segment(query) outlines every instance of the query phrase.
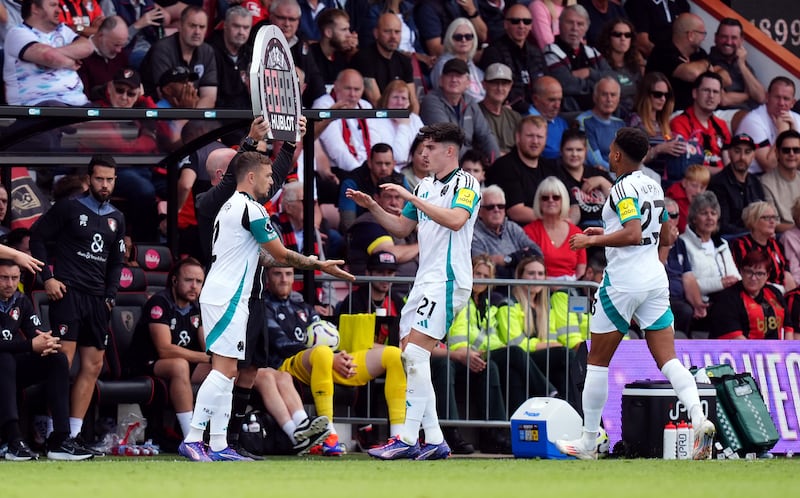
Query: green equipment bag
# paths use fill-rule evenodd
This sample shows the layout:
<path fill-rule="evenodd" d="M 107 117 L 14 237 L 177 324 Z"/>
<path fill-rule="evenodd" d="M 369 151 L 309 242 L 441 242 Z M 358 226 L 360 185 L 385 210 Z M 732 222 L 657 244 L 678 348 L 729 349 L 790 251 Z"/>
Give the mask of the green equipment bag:
<path fill-rule="evenodd" d="M 737 374 L 729 365 L 706 366 L 706 372 L 717 392 L 718 433 L 724 445 L 739 453 L 762 452 L 770 450 L 780 439 L 778 431 L 769 413 L 756 383 L 750 373 Z"/>

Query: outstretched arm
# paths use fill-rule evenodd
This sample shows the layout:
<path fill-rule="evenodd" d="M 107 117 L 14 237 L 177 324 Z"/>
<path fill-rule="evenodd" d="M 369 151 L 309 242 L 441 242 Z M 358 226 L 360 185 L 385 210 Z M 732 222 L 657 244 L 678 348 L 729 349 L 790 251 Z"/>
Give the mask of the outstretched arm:
<path fill-rule="evenodd" d="M 370 211 L 376 219 L 376 221 L 394 236 L 400 238 L 405 238 L 412 232 L 416 225 L 416 221 L 405 217 L 401 215 L 392 214 L 387 212 L 370 196 L 358 190 L 351 189 L 347 189 L 345 195 L 361 207 Z M 405 193 L 414 196 L 403 187 L 398 185 L 388 184 L 383 187 L 398 187 L 397 191 Z"/>
<path fill-rule="evenodd" d="M 284 265 L 289 265 L 302 270 L 319 270 L 335 277 L 353 281 L 355 277 L 338 266 L 346 263 L 342 260 L 329 260 L 321 261 L 315 256 L 306 256 L 288 249 L 277 238 L 261 244 L 263 249 L 268 252 L 277 263 Z"/>

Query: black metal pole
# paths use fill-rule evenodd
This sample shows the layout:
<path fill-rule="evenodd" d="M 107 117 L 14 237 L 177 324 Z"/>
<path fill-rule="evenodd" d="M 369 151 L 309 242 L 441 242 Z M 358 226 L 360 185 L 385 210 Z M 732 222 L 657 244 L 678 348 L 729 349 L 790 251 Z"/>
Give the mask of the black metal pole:
<path fill-rule="evenodd" d="M 314 255 L 314 243 L 316 239 L 314 220 L 314 182 L 315 178 L 314 163 L 314 150 L 315 136 L 314 125 L 317 120 L 309 118 L 307 122 L 307 130 L 303 139 L 304 167 L 304 183 L 303 190 L 304 198 L 303 211 L 304 215 L 303 228 L 303 252 L 307 255 Z M 312 304 L 316 303 L 314 271 L 306 269 L 303 273 L 303 295 L 306 302 Z"/>

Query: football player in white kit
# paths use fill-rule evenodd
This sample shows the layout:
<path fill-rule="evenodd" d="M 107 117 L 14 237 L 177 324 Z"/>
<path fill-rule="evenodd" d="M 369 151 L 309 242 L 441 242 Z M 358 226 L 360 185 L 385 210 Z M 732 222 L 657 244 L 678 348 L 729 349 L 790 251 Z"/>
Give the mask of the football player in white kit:
<path fill-rule="evenodd" d="M 389 214 L 380 207 L 373 198 L 359 191 L 348 189 L 346 195 L 373 214 L 378 222 L 396 237 L 405 237 L 417 226 L 419 245 L 419 265 L 414 284 L 401 314 L 400 329 L 407 383 L 405 424 L 400 434 L 395 435 L 383 446 L 369 450 L 371 456 L 382 459 L 407 459 L 430 460 L 450 457 L 450 449 L 445 440 L 437 417 L 435 395 L 431 380 L 430 355 L 437 342 L 445 336 L 454 317 L 467 302 L 472 288 L 471 245 L 480 198 L 480 186 L 475 178 L 459 168 L 459 154 L 464 138 L 462 130 L 453 123 L 438 123 L 423 127 L 419 132 L 423 139 L 423 160 L 430 165 L 432 176 L 423 179 L 412 193 L 399 185 L 387 183 L 381 187 L 399 194 L 406 202 L 402 215 Z M 425 431 L 425 444 L 420 447 L 417 440 L 420 427 Z"/>
<path fill-rule="evenodd" d="M 199 389 L 189 432 L 179 447 L 179 454 L 195 461 L 251 460 L 240 455 L 228 445 L 226 434 L 230 416 L 234 379 L 237 374 L 237 361 L 244 359 L 246 330 L 249 311 L 248 303 L 261 247 L 279 264 L 305 269 L 317 269 L 337 277 L 354 280 L 353 276 L 339 268 L 345 261 L 337 260 L 320 261 L 314 256 L 305 256 L 285 248 L 278 237 L 263 206 L 255 200 L 266 196 L 272 183 L 272 166 L 268 157 L 256 152 L 246 152 L 235 156 L 236 191 L 222 207 L 215 220 L 213 237 L 212 264 L 199 299 L 204 325 L 206 348 L 211 354 L 212 369 Z M 210 424 L 210 441 L 207 449 L 203 441 L 203 431 Z"/>
<path fill-rule="evenodd" d="M 693 459 L 710 459 L 715 427 L 703 413 L 694 377 L 677 359 L 674 345 L 673 316 L 669 305 L 668 282 L 665 269 L 658 257 L 659 242 L 670 236 L 662 187 L 640 171 L 640 165 L 649 148 L 648 138 L 643 131 L 632 128 L 621 128 L 610 146 L 609 162 L 617 177 L 603 208 L 602 215 L 604 228 L 587 228 L 584 233 L 571 236 L 570 245 L 573 250 L 591 247 L 604 247 L 608 262 L 592 313 L 591 328 L 591 344 L 583 395 L 584 424 L 582 437 L 573 441 L 559 440 L 555 444 L 562 453 L 582 459 L 597 459 L 596 439 L 600 430 L 601 415 L 608 396 L 608 365 L 634 318 L 643 331 L 650 351 L 660 370 L 671 383 L 680 401 L 688 408 L 694 429 Z"/>

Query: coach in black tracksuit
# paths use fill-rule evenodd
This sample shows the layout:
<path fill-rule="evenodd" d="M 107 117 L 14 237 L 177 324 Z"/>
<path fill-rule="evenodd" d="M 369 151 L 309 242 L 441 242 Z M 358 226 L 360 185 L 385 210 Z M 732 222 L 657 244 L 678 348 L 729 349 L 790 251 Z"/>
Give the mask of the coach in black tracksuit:
<path fill-rule="evenodd" d="M 241 427 L 249 401 L 258 368 L 266 367 L 268 358 L 268 346 L 264 324 L 264 307 L 262 299 L 265 291 L 264 282 L 264 267 L 260 265 L 256 273 L 249 303 L 249 314 L 246 339 L 245 359 L 239 362 L 239 371 L 233 391 L 233 402 L 228 434 L 232 446 L 236 446 L 234 439 L 239 435 L 237 429 Z M 230 163 L 220 182 L 206 192 L 198 196 L 195 205 L 199 237 L 204 257 L 203 262 L 208 270 L 211 263 L 211 255 L 213 227 L 218 212 L 223 205 L 236 191 L 236 163 L 237 155 Z M 280 190 L 294 163 L 293 158 L 296 145 L 290 142 L 284 142 L 272 166 L 272 175 L 273 183 L 266 197 L 271 198 Z M 267 126 L 260 117 L 254 120 L 249 133 L 240 146 L 240 153 L 257 151 L 258 142 L 266 135 Z M 305 133 L 305 119 L 301 120 L 302 134 Z"/>
<path fill-rule="evenodd" d="M 109 203 L 116 179 L 116 163 L 111 156 L 97 155 L 92 157 L 88 167 L 89 179 L 89 191 L 79 196 L 59 201 L 33 225 L 30 243 L 31 252 L 37 259 L 54 264 L 53 272 L 46 265 L 41 274 L 45 289 L 50 301 L 50 321 L 54 334 L 61 339 L 64 351 L 71 365 L 77 347 L 80 347 L 80 370 L 71 391 L 70 416 L 70 433 L 74 437 L 80 433 L 103 362 L 103 357 L 106 346 L 110 313 L 118 288 L 125 250 L 123 239 L 125 232 L 125 221 L 122 213 Z M 46 246 L 50 243 L 54 244 L 51 249 Z"/>

